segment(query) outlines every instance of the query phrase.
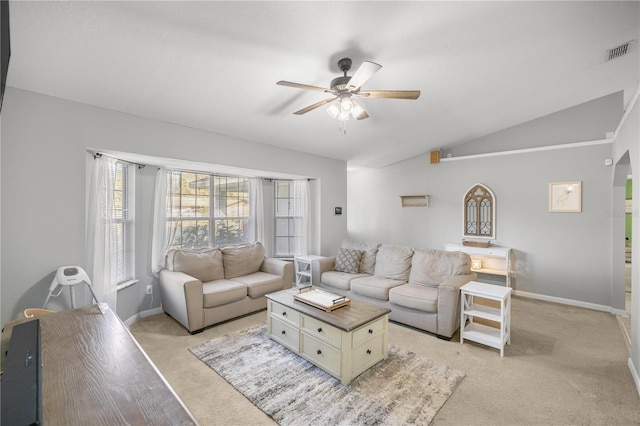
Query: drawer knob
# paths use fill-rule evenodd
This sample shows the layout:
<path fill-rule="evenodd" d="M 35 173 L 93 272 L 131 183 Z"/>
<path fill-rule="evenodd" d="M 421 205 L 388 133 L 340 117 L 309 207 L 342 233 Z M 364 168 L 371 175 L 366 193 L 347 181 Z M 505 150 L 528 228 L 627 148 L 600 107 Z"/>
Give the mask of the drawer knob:
<path fill-rule="evenodd" d="M 287 333 L 285 332 L 287 331 L 283 330 L 282 329 L 281 334 L 285 335 Z"/>
<path fill-rule="evenodd" d="M 369 329 L 368 332 L 369 334 L 373 334 L 373 330 L 371 329 Z"/>
<path fill-rule="evenodd" d="M 281 314 L 284 316 L 286 316 L 287 315 L 286 311 Z"/>
<path fill-rule="evenodd" d="M 322 332 L 322 328 L 320 327 L 316 330 L 320 333 Z"/>
<path fill-rule="evenodd" d="M 317 351 L 318 356 L 319 355 L 323 352 L 319 349 Z"/>
<path fill-rule="evenodd" d="M 372 353 L 370 349 L 367 349 L 366 353 L 367 351 L 367 354 L 371 354 Z"/>

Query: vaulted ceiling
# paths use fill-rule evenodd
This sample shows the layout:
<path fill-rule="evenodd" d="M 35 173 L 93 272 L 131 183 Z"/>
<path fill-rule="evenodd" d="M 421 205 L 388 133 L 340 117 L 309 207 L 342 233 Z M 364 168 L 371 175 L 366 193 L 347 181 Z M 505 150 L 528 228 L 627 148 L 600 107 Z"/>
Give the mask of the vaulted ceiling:
<path fill-rule="evenodd" d="M 11 1 L 11 2 L 11 32 L 12 54 L 7 84 L 17 88 L 244 139 L 347 161 L 354 165 L 379 167 L 439 148 L 456 145 L 623 89 L 626 105 L 639 85 L 638 35 L 640 27 L 639 2 L 367 2 L 126 1 Z M 336 64 L 341 57 L 351 57 L 355 69 L 365 59 L 384 65 L 362 89 L 421 90 L 419 100 L 365 99 L 361 101 L 371 118 L 348 122 L 346 135 L 340 132 L 338 122 L 320 108 L 300 116 L 291 113 L 328 97 L 325 93 L 299 90 L 274 84 L 280 79 L 324 87 L 341 74 Z M 607 62 L 606 50 L 632 40 L 630 54 Z"/>

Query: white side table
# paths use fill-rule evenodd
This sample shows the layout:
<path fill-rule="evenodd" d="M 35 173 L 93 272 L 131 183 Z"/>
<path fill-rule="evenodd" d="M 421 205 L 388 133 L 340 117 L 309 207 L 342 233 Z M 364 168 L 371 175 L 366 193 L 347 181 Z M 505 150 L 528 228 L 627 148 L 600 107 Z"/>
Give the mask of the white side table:
<path fill-rule="evenodd" d="M 302 256 L 296 256 L 294 259 L 294 269 L 296 285 L 297 286 L 308 284 L 313 285 L 312 281 L 311 268 L 311 264 L 313 260 L 321 259 L 325 257 L 322 256 L 314 255 L 306 255 Z"/>
<path fill-rule="evenodd" d="M 464 343 L 465 338 L 500 350 L 500 357 L 504 356 L 504 344 L 510 344 L 511 297 L 512 288 L 472 281 L 461 287 L 461 315 L 460 342 Z M 500 309 L 474 303 L 475 296 L 500 302 Z M 499 323 L 501 327 L 495 328 L 474 322 L 474 318 L 481 318 Z"/>

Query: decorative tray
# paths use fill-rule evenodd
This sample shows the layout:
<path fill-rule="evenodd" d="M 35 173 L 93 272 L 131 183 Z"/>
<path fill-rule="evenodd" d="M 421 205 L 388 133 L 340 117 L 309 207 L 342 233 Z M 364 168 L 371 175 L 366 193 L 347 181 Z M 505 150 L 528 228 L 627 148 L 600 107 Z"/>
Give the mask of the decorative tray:
<path fill-rule="evenodd" d="M 300 288 L 300 292 L 294 295 L 294 299 L 301 302 L 323 310 L 329 312 L 350 304 L 351 300 L 345 296 L 341 296 L 318 289 L 315 289 L 310 286 L 308 287 Z"/>

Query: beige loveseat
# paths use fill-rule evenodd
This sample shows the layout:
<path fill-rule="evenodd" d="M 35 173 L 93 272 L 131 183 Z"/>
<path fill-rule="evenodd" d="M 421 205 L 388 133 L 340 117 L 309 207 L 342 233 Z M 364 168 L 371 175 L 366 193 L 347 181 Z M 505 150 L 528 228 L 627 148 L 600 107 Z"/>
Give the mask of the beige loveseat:
<path fill-rule="evenodd" d="M 312 261 L 312 279 L 314 284 L 331 292 L 356 300 L 390 309 L 389 319 L 394 321 L 424 330 L 449 340 L 460 326 L 460 287 L 478 276 L 471 271 L 471 260 L 468 254 L 460 252 L 449 252 L 432 249 L 406 247 L 346 240 L 342 244 L 337 256 Z"/>
<path fill-rule="evenodd" d="M 265 294 L 292 287 L 293 277 L 293 265 L 289 262 L 271 258 L 265 258 L 262 243 L 257 243 L 202 250 L 170 250 L 166 257 L 166 264 L 159 274 L 160 291 L 163 310 L 183 325 L 192 334 L 200 331 L 205 327 L 236 317 L 266 308 L 267 304 Z"/>

